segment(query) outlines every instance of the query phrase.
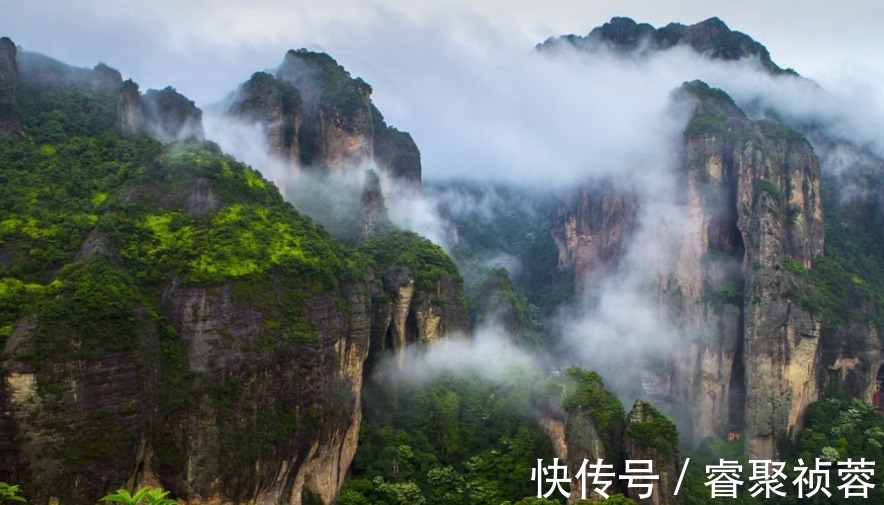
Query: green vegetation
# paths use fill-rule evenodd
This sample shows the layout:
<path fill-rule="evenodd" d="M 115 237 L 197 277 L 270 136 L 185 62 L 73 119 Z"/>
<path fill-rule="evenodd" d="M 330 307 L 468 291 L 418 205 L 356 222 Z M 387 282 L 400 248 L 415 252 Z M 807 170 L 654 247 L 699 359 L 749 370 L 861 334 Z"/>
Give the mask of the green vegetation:
<path fill-rule="evenodd" d="M 539 455 L 553 454 L 549 439 L 536 425 L 533 415 L 541 403 L 552 398 L 557 387 L 541 375 L 525 370 L 513 370 L 500 384 L 490 384 L 479 376 L 465 375 L 445 375 L 415 386 L 387 384 L 367 389 L 365 393 L 365 418 L 358 451 L 352 467 L 353 478 L 344 487 L 339 501 L 342 505 L 427 503 L 432 505 L 455 504 L 498 505 L 536 494 L 536 483 L 531 482 L 531 469 Z"/>
<path fill-rule="evenodd" d="M 681 87 L 682 90 L 691 94 L 702 100 L 708 100 L 736 107 L 736 104 L 732 98 L 725 92 L 718 88 L 712 88 L 706 83 L 700 80 L 693 80 L 695 81 L 685 82 Z"/>
<path fill-rule="evenodd" d="M 675 424 L 649 403 L 637 400 L 633 408 L 633 412 L 640 412 L 641 420 L 629 421 L 625 434 L 645 447 L 657 450 L 668 458 L 673 458 L 678 447 L 678 434 Z"/>
<path fill-rule="evenodd" d="M 790 141 L 796 141 L 807 142 L 804 136 L 787 125 L 781 122 L 765 120 L 761 120 L 760 123 L 762 133 L 765 137 Z"/>
<path fill-rule="evenodd" d="M 310 51 L 304 48 L 296 50 L 290 50 L 285 56 L 299 60 L 307 65 L 310 70 L 295 78 L 316 79 L 311 87 L 320 93 L 320 102 L 330 106 L 339 107 L 343 113 L 345 118 L 351 120 L 361 111 L 366 111 L 369 104 L 368 96 L 372 93 L 371 87 L 360 78 L 352 78 L 349 72 L 328 54 Z"/>
<path fill-rule="evenodd" d="M 601 502 L 606 505 L 636 505 L 636 502 L 632 500 L 621 494 L 615 494 L 606 499 Z M 576 505 L 583 505 L 581 502 L 585 500 L 579 500 Z M 585 499 L 586 504 L 593 503 Z"/>
<path fill-rule="evenodd" d="M 567 412 L 581 411 L 589 416 L 601 439 L 610 458 L 615 460 L 619 458 L 619 443 L 624 427 L 625 412 L 620 402 L 615 395 L 605 389 L 603 380 L 598 373 L 582 369 L 578 367 L 570 367 L 565 371 L 566 389 L 563 405 Z"/>
<path fill-rule="evenodd" d="M 880 202 L 873 198 L 851 202 L 840 197 L 836 179 L 825 179 L 823 186 L 823 205 L 826 228 L 826 245 L 824 254 L 816 259 L 811 269 L 806 269 L 794 259 L 788 258 L 783 261 L 784 269 L 794 274 L 799 283 L 788 293 L 791 298 L 809 310 L 822 316 L 824 326 L 823 334 L 832 336 L 832 345 L 847 347 L 861 345 L 861 338 L 843 338 L 835 336 L 850 323 L 864 325 L 871 322 L 877 326 L 879 336 L 884 340 L 884 259 L 884 221 Z M 860 174 L 854 184 L 874 189 L 882 186 L 879 174 Z"/>
<path fill-rule="evenodd" d="M 682 84 L 681 91 L 696 97 L 700 101 L 697 109 L 684 130 L 683 134 L 687 137 L 709 134 L 719 135 L 723 140 L 731 142 L 742 142 L 748 138 L 747 134 L 740 130 L 739 123 L 735 123 L 735 118 L 742 115 L 732 98 L 726 93 L 720 89 L 710 87 L 702 81 L 696 80 Z"/>
<path fill-rule="evenodd" d="M 20 486 L 16 485 L 11 485 L 4 482 L 0 482 L 0 504 L 8 502 L 28 502 L 20 493 L 21 491 Z"/>
<path fill-rule="evenodd" d="M 466 295 L 473 299 L 490 271 L 498 267 L 482 259 L 499 257 L 501 251 L 506 251 L 513 255 L 513 261 L 524 268 L 508 272 L 519 295 L 524 297 L 528 304 L 538 308 L 537 317 L 542 320 L 574 299 L 573 277 L 566 271 L 557 267 L 558 260 L 557 249 L 549 230 L 550 214 L 562 204 L 558 199 L 515 188 L 502 186 L 487 188 L 464 184 L 456 184 L 441 188 L 430 186 L 425 189 L 429 192 L 456 192 L 477 203 L 474 207 L 450 209 L 450 217 L 456 226 L 460 239 L 450 252 L 466 280 Z"/>
<path fill-rule="evenodd" d="M 120 503 L 127 505 L 176 505 L 176 501 L 167 497 L 169 492 L 159 488 L 143 487 L 134 494 L 125 489 L 120 489 L 114 493 L 105 496 L 100 501 Z"/>
<path fill-rule="evenodd" d="M 460 280 L 456 266 L 439 247 L 413 234 L 397 231 L 354 252 L 284 201 L 278 190 L 256 171 L 226 155 L 214 143 L 193 141 L 165 146 L 133 133 L 124 137 L 115 131 L 115 99 L 76 90 L 51 90 L 23 85 L 19 93 L 24 119 L 22 140 L 0 138 L 0 349 L 17 328 L 25 342 L 6 357 L 34 371 L 41 404 L 32 421 L 55 438 L 48 458 L 66 473 L 51 484 L 57 497 L 75 479 L 80 493 L 99 492 L 91 477 L 123 481 L 119 461 L 135 461 L 138 437 L 147 437 L 164 475 L 181 475 L 187 471 L 188 444 L 180 430 L 195 419 L 212 427 L 219 457 L 217 475 L 229 489 L 245 489 L 259 460 L 300 453 L 332 423 L 343 424 L 353 405 L 350 380 L 341 376 L 333 338 L 350 334 L 350 295 L 364 292 L 372 268 L 380 275 L 399 266 L 409 269 L 421 288 L 433 287 L 444 278 Z M 114 393 L 132 400 L 121 404 L 99 402 L 71 423 L 70 405 L 93 371 L 145 378 L 114 384 Z M 199 350 L 181 335 L 207 337 Z"/>
<path fill-rule="evenodd" d="M 782 200 L 782 195 L 779 189 L 775 183 L 769 180 L 765 179 L 758 179 L 759 188 L 763 194 L 765 193 L 769 195 L 778 206 Z"/>
<path fill-rule="evenodd" d="M 528 303 L 526 299 L 516 289 L 509 277 L 507 270 L 502 268 L 488 270 L 484 279 L 469 286 L 467 290 L 467 298 L 471 313 L 471 320 L 476 324 L 480 325 L 487 322 L 486 318 L 498 318 L 498 322 L 513 336 L 518 338 L 520 343 L 530 347 L 542 347 L 544 337 L 537 321 L 538 308 Z M 480 275 L 474 274 L 474 279 Z"/>
<path fill-rule="evenodd" d="M 716 311 L 720 313 L 726 303 L 727 304 L 740 305 L 743 301 L 743 291 L 740 285 L 735 282 L 729 281 L 723 283 L 709 296 L 709 300 Z"/>
<path fill-rule="evenodd" d="M 458 268 L 441 247 L 412 232 L 395 229 L 385 234 L 374 236 L 358 249 L 357 253 L 366 258 L 368 263 L 374 271 L 382 275 L 395 267 L 407 267 L 412 275 L 417 278 L 417 288 L 426 291 L 435 291 L 437 283 L 445 278 L 457 281 L 461 280 Z"/>
<path fill-rule="evenodd" d="M 786 483 L 782 490 L 788 495 L 784 498 L 774 496 L 765 499 L 762 494 L 755 498 L 748 494 L 749 485 L 744 485 L 738 499 L 710 499 L 710 490 L 704 484 L 707 480 L 704 470 L 706 465 L 718 463 L 719 459 L 739 461 L 743 468 L 744 482 L 751 474 L 751 466 L 743 456 L 741 443 L 712 439 L 705 440 L 697 452 L 686 455 L 692 457 L 683 487 L 685 505 L 698 505 L 710 503 L 736 503 L 744 505 L 795 505 L 847 504 L 856 501 L 844 497 L 843 492 L 837 488 L 842 482 L 835 467 L 830 472 L 830 498 L 820 494 L 813 498 L 797 499 L 797 490 L 793 483 L 798 473 L 793 469 L 799 465 L 799 458 L 813 470 L 817 458 L 827 461 L 865 460 L 878 462 L 884 459 L 884 417 L 876 413 L 870 405 L 858 399 L 838 395 L 810 404 L 805 415 L 805 428 L 781 447 L 785 464 Z M 871 482 L 876 486 L 868 492 L 868 503 L 881 503 L 884 498 L 884 475 L 876 471 Z"/>
<path fill-rule="evenodd" d="M 702 112 L 694 115 L 686 127 L 684 133 L 687 136 L 691 136 L 709 133 L 716 133 L 725 136 L 729 134 L 726 117 L 720 113 L 710 112 Z"/>

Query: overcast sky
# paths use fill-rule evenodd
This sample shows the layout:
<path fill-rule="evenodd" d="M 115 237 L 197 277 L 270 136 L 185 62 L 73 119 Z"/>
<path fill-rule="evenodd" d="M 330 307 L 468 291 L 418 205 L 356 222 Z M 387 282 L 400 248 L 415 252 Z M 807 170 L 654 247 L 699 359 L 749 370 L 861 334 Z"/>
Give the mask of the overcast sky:
<path fill-rule="evenodd" d="M 228 0 L 157 0 L 147 1 L 107 0 L 0 0 L 0 32 L 27 49 L 44 53 L 71 64 L 90 67 L 103 61 L 139 83 L 143 89 L 172 85 L 201 105 L 219 100 L 253 72 L 277 66 L 288 48 L 319 48 L 330 53 L 354 75 L 362 77 L 374 86 L 374 100 L 392 125 L 419 133 L 422 115 L 411 97 L 425 100 L 427 96 L 407 91 L 409 87 L 426 87 L 435 93 L 459 96 L 465 77 L 463 61 L 503 68 L 532 50 L 533 46 L 551 36 L 571 33 L 584 34 L 615 16 L 627 16 L 659 27 L 673 21 L 689 24 L 717 15 L 733 29 L 743 31 L 767 46 L 775 62 L 823 83 L 848 80 L 863 83 L 855 89 L 874 92 L 881 101 L 884 78 L 884 33 L 878 26 L 884 15 L 884 1 L 862 0 L 835 3 L 830 0 L 742 0 L 738 1 L 710 0 L 547 0 L 254 0 L 247 2 Z M 417 138 L 419 145 L 428 145 L 427 138 Z"/>
<path fill-rule="evenodd" d="M 92 66 L 100 60 L 120 69 L 126 77 L 132 77 L 145 88 L 171 84 L 200 103 L 215 100 L 253 71 L 277 65 L 287 48 L 319 46 L 334 54 L 346 67 L 372 83 L 396 66 L 397 53 L 379 54 L 365 43 L 366 37 L 382 37 L 399 44 L 424 44 L 413 31 L 397 29 L 404 23 L 429 29 L 428 34 L 448 36 L 447 43 L 472 44 L 503 52 L 525 51 L 548 36 L 571 33 L 583 34 L 618 14 L 660 26 L 672 21 L 691 23 L 719 15 L 731 28 L 746 32 L 767 46 L 776 62 L 813 78 L 824 79 L 834 73 L 871 71 L 884 76 L 881 52 L 884 47 L 884 33 L 878 25 L 884 17 L 884 3 L 877 0 L 828 1 L 744 0 L 737 1 L 711 0 L 552 0 L 541 2 L 534 0 L 253 0 L 249 2 L 228 0 L 156 0 L 148 1 L 106 0 L 27 0 L 0 0 L 0 34 L 9 36 L 20 45 L 78 65 Z M 398 18 L 391 27 L 390 17 Z"/>

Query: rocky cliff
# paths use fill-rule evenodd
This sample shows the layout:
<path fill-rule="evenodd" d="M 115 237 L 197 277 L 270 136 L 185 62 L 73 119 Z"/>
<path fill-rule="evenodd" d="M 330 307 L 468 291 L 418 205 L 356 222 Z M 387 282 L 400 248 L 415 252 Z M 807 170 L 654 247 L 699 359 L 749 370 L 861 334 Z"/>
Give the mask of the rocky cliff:
<path fill-rule="evenodd" d="M 260 125 L 267 139 L 270 153 L 293 169 L 313 168 L 334 172 L 368 163 L 375 163 L 381 170 L 411 186 L 419 186 L 421 169 L 419 152 L 410 135 L 387 125 L 382 115 L 370 101 L 372 88 L 360 78 L 354 78 L 330 56 L 302 49 L 289 51 L 274 75 L 257 73 L 233 95 L 224 113 L 226 117 Z"/>
<path fill-rule="evenodd" d="M 704 338 L 698 340 L 695 370 L 714 371 L 713 363 L 732 363 L 728 374 L 722 368 L 715 388 L 702 378 L 695 383 L 710 412 L 723 412 L 721 391 L 727 393 L 730 431 L 743 430 L 749 454 L 754 457 L 774 457 L 776 436 L 797 425 L 806 406 L 818 398 L 820 317 L 800 305 L 791 294 L 806 287 L 793 272 L 795 263 L 808 270 L 824 248 L 819 162 L 807 140 L 784 125 L 761 121 L 748 121 L 724 95 L 695 82 L 684 89 L 701 98 L 697 110 L 686 131 L 687 201 L 697 219 L 699 240 L 686 248 L 678 269 L 687 274 L 676 281 L 685 321 L 702 321 L 696 309 L 716 296 L 723 301 L 721 327 L 738 329 L 733 347 L 704 344 Z M 695 435 L 706 436 L 718 421 L 697 419 Z M 739 271 L 724 273 L 729 260 L 739 261 Z M 717 252 L 719 256 L 705 261 L 706 275 L 697 259 Z M 731 304 L 739 310 L 725 310 Z"/>
<path fill-rule="evenodd" d="M 572 276 L 574 289 L 578 294 L 584 292 L 614 270 L 623 256 L 637 224 L 638 198 L 634 192 L 620 189 L 608 181 L 580 188 L 569 202 L 554 209 L 551 218 L 551 231 L 558 253 L 558 268 L 567 272 Z"/>
<path fill-rule="evenodd" d="M 104 67 L 79 71 L 37 55 L 18 98 L 29 104 L 14 157 L 4 175 L 4 184 L 17 189 L 2 196 L 3 222 L 0 239 L 0 479 L 22 484 L 31 503 L 93 503 L 111 489 L 159 483 L 183 503 L 333 503 L 355 453 L 360 424 L 363 367 L 371 348 L 428 341 L 468 326 L 460 276 L 444 251 L 418 236 L 391 229 L 389 239 L 368 240 L 359 251 L 347 248 L 284 201 L 276 189 L 253 170 L 224 155 L 216 145 L 192 140 L 200 115 L 192 103 L 171 89 L 139 95 L 137 86 Z M 52 204 L 34 205 L 14 195 L 38 193 Z M 50 112 L 60 120 L 50 128 L 40 119 Z M 157 140 L 134 134 L 133 128 L 146 128 Z M 165 146 L 159 141 L 184 137 L 192 139 Z"/>
<path fill-rule="evenodd" d="M 823 250 L 824 238 L 819 164 L 811 146 L 802 136 L 781 123 L 749 120 L 726 94 L 695 81 L 682 87 L 682 95 L 695 102 L 694 114 L 685 131 L 681 202 L 691 224 L 685 240 L 678 245 L 670 275 L 659 280 L 659 296 L 690 345 L 686 355 L 672 357 L 671 371 L 655 379 L 662 394 L 681 398 L 692 412 L 691 430 L 695 443 L 706 437 L 737 433 L 744 437 L 751 456 L 773 457 L 775 436 L 799 425 L 804 408 L 819 397 L 821 319 L 794 295 L 810 286 L 795 270 L 810 269 Z M 592 279 L 604 276 L 619 264 L 641 202 L 629 191 L 606 185 L 583 189 L 573 203 L 554 212 L 552 232 L 559 250 L 560 267 L 573 272 L 577 288 L 593 291 Z"/>
<path fill-rule="evenodd" d="M 204 139 L 202 112 L 193 102 L 170 87 L 160 90 L 149 90 L 142 95 L 139 91 L 138 85 L 129 79 L 119 89 L 117 104 L 117 127 L 122 133 L 130 134 L 145 133 L 164 143 L 190 139 Z"/>
<path fill-rule="evenodd" d="M 682 501 L 674 493 L 680 474 L 677 432 L 675 425 L 649 403 L 638 399 L 627 417 L 622 443 L 625 461 L 652 461 L 655 475 L 659 477 L 649 493 L 640 488 L 626 488 L 626 494 L 638 503 L 649 505 L 676 504 Z M 646 494 L 650 496 L 641 497 Z"/>
<path fill-rule="evenodd" d="M 824 238 L 821 174 L 815 151 L 803 136 L 782 123 L 750 120 L 726 94 L 695 81 L 682 87 L 681 95 L 694 102 L 693 116 L 685 130 L 679 200 L 691 228 L 677 247 L 671 273 L 658 280 L 658 297 L 666 308 L 661 317 L 674 321 L 690 348 L 687 352 L 673 350 L 672 362 L 652 373 L 657 393 L 664 398 L 680 398 L 692 413 L 688 429 L 695 444 L 709 436 L 741 436 L 751 457 L 773 457 L 776 437 L 800 425 L 805 406 L 819 398 L 826 365 L 850 370 L 854 362 L 834 351 L 824 360 L 820 340 L 839 340 L 822 332 L 824 316 L 801 294 L 814 291 L 807 274 L 823 252 Z M 574 276 L 576 291 L 593 293 L 595 279 L 602 278 L 618 267 L 633 230 L 640 202 L 628 188 L 599 185 L 587 186 L 551 214 L 551 231 L 559 253 L 559 268 Z M 537 48 L 547 51 L 566 46 L 590 52 L 608 48 L 635 56 L 683 45 L 716 60 L 755 58 L 773 75 L 794 74 L 773 64 L 765 47 L 714 18 L 689 27 L 674 23 L 659 29 L 624 18 L 615 18 L 585 37 L 567 36 L 549 40 Z M 859 368 L 867 371 L 875 366 L 868 362 Z"/>
<path fill-rule="evenodd" d="M 200 139 L 204 137 L 201 110 L 191 101 L 170 87 L 160 90 L 149 90 L 142 95 L 139 91 L 138 85 L 130 80 L 124 82 L 119 71 L 101 63 L 91 69 L 74 67 L 37 53 L 23 51 L 18 56 L 19 80 L 22 84 L 44 90 L 50 89 L 63 94 L 74 92 L 84 93 L 96 100 L 112 99 L 116 101 L 116 126 L 119 131 L 128 135 L 145 134 L 165 143 L 193 138 Z M 10 75 L 1 71 L 0 75 Z"/>
<path fill-rule="evenodd" d="M 228 106 L 227 114 L 242 121 L 255 123 L 261 126 L 268 143 L 269 154 L 292 169 L 296 168 L 301 162 L 299 137 L 303 120 L 304 108 L 300 92 L 290 84 L 264 72 L 258 72 L 242 85 L 233 102 Z"/>
<path fill-rule="evenodd" d="M 9 38 L 3 37 L 0 41 L 0 134 L 12 137 L 17 135 L 20 127 L 20 121 L 16 98 L 16 90 L 18 78 L 18 70 L 15 45 Z"/>
<path fill-rule="evenodd" d="M 742 32 L 732 30 L 722 21 L 716 17 L 688 26 L 678 23 L 671 23 L 664 27 L 656 28 L 646 23 L 638 23 L 627 17 L 614 17 L 607 23 L 594 29 L 586 36 L 569 35 L 551 38 L 536 47 L 542 51 L 553 51 L 567 46 L 586 51 L 594 51 L 604 48 L 633 53 L 646 53 L 654 51 L 661 51 L 678 46 L 684 46 L 715 59 L 728 60 L 737 60 L 745 58 L 755 58 L 769 72 L 775 75 L 784 74 L 796 74 L 792 69 L 782 69 L 773 62 L 767 49 L 761 44 Z"/>
<path fill-rule="evenodd" d="M 596 373 L 573 367 L 564 372 L 562 409 L 552 409 L 539 419 L 540 426 L 550 438 L 556 457 L 567 464 L 571 482 L 569 504 L 578 501 L 584 493 L 582 478 L 577 478 L 583 463 L 596 464 L 599 459 L 613 467 L 603 471 L 623 475 L 627 460 L 652 460 L 652 474 L 659 476 L 649 497 L 639 499 L 639 494 L 644 494 L 643 489 L 627 487 L 623 481 L 612 477 L 610 486 L 603 491 L 609 495 L 624 493 L 641 504 L 678 504 L 679 498 L 673 495 L 679 474 L 678 436 L 675 425 L 651 405 L 640 400 L 636 402 L 632 410 L 626 415 L 619 400 L 607 390 L 600 376 Z M 591 501 L 602 501 L 605 497 L 596 491 L 590 477 L 586 482 L 585 497 Z"/>

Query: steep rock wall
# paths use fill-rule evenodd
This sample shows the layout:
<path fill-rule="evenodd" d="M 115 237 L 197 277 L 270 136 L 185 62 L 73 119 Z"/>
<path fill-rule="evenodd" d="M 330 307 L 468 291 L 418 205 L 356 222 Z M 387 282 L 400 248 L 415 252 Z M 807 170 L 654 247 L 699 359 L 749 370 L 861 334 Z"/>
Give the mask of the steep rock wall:
<path fill-rule="evenodd" d="M 724 436 L 729 432 L 744 436 L 750 456 L 773 457 L 776 436 L 799 425 L 804 408 L 819 397 L 820 346 L 821 318 L 800 304 L 796 294 L 809 287 L 794 271 L 811 268 L 824 246 L 819 164 L 811 146 L 803 137 L 781 124 L 748 119 L 725 94 L 696 81 L 683 87 L 682 92 L 696 102 L 694 115 L 685 132 L 679 201 L 689 228 L 677 245 L 673 263 L 656 283 L 663 314 L 678 325 L 684 344 L 668 358 L 675 372 L 660 378 L 660 389 L 690 408 L 690 425 L 685 427 L 695 443 L 709 436 Z M 605 276 L 618 265 L 628 244 L 640 202 L 627 190 L 603 186 L 583 189 L 575 203 L 553 214 L 552 234 L 559 249 L 560 268 L 572 270 L 579 290 L 592 291 L 592 279 Z"/>
<path fill-rule="evenodd" d="M 296 170 L 306 168 L 334 173 L 372 163 L 387 174 L 411 187 L 420 186 L 421 167 L 419 150 L 409 134 L 388 126 L 380 112 L 371 102 L 372 88 L 360 78 L 354 78 L 329 55 L 303 50 L 289 51 L 273 76 L 263 73 L 256 74 L 238 90 L 224 112 L 226 119 L 243 120 L 261 125 L 267 140 L 271 156 Z"/>
<path fill-rule="evenodd" d="M 16 91 L 18 75 L 17 50 L 14 43 L 8 38 L 2 37 L 0 41 L 0 134 L 12 137 L 16 136 L 20 127 L 20 121 L 16 98 Z"/>
<path fill-rule="evenodd" d="M 612 272 L 624 253 L 637 224 L 638 198 L 635 193 L 618 189 L 611 181 L 592 186 L 581 188 L 572 200 L 554 210 L 551 233 L 558 251 L 558 268 L 572 273 L 575 291 L 581 293 L 594 286 L 595 282 Z"/>

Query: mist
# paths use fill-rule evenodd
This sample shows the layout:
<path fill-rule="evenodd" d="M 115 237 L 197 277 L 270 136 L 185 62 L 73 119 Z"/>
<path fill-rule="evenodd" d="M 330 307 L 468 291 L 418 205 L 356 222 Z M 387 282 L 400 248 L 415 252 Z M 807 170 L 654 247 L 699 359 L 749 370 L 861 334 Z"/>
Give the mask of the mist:
<path fill-rule="evenodd" d="M 796 128 L 853 143 L 855 147 L 831 149 L 817 144 L 824 173 L 838 174 L 884 155 L 884 144 L 877 135 L 884 125 L 884 109 L 871 91 L 850 75 L 828 89 L 801 77 L 769 75 L 756 60 L 716 61 L 683 47 L 636 56 L 604 51 L 585 53 L 565 47 L 551 54 L 538 52 L 529 46 L 515 47 L 505 31 L 478 18 L 458 18 L 456 33 L 447 33 L 453 24 L 444 21 L 437 25 L 378 10 L 391 37 L 364 27 L 352 33 L 353 41 L 366 44 L 364 50 L 388 56 L 385 70 L 373 69 L 374 102 L 392 125 L 409 130 L 422 152 L 424 191 L 416 192 L 387 177 L 369 163 L 335 177 L 317 178 L 278 163 L 268 156 L 261 131 L 252 126 L 227 122 L 207 114 L 207 134 L 225 149 L 264 172 L 298 208 L 328 227 L 342 226 L 322 201 L 336 201 L 338 207 L 356 209 L 365 167 L 379 172 L 390 219 L 398 226 L 415 231 L 451 251 L 462 243 L 455 223 L 465 220 L 495 227 L 500 188 L 515 187 L 539 197 L 564 200 L 579 188 L 601 181 L 611 181 L 618 191 L 635 193 L 640 204 L 636 229 L 616 270 L 592 281 L 592 290 L 544 322 L 560 366 L 574 363 L 598 370 L 626 405 L 641 394 L 641 371 L 666 365 L 689 344 L 692 336 L 669 319 L 657 296 L 657 283 L 675 273 L 678 247 L 700 230 L 676 195 L 682 134 L 692 111 L 692 102 L 676 100 L 673 92 L 684 82 L 699 79 L 726 91 L 751 117 L 781 119 Z M 454 336 L 425 350 L 409 350 L 403 367 L 395 373 L 416 382 L 445 373 L 478 373 L 489 381 L 499 380 L 510 368 L 548 366 L 546 359 L 513 347 L 501 328 L 480 328 L 471 336 Z M 505 267 L 513 277 L 530 267 L 504 248 L 471 259 L 489 267 Z M 333 54 L 355 76 L 361 76 L 345 59 Z M 526 217 L 538 210 L 525 204 L 519 208 Z"/>

